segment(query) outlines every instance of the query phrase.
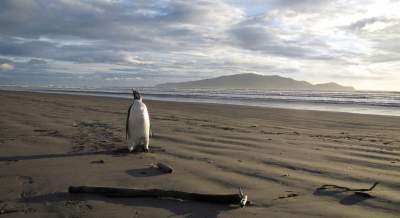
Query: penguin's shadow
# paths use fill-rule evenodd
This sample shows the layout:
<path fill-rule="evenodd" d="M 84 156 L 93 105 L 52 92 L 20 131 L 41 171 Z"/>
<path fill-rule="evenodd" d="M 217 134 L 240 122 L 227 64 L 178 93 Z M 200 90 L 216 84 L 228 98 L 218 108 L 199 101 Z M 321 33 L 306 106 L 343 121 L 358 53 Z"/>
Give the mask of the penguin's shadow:
<path fill-rule="evenodd" d="M 142 168 L 127 170 L 125 171 L 127 174 L 133 177 L 148 177 L 159 176 L 165 174 L 158 169 L 154 167 L 144 167 L 146 168 Z"/>
<path fill-rule="evenodd" d="M 52 154 L 27 155 L 23 156 L 0 156 L 0 162 L 12 161 L 29 160 L 45 159 L 54 158 L 76 157 L 81 156 L 103 155 L 110 155 L 114 157 L 118 157 L 130 155 L 136 155 L 141 154 L 147 152 L 130 152 L 128 149 L 124 148 L 119 148 L 117 149 L 112 149 L 99 151 L 77 152 L 68 153 Z M 157 153 L 166 152 L 164 151 L 166 150 L 161 147 L 157 146 L 153 146 L 149 152 L 152 153 Z"/>

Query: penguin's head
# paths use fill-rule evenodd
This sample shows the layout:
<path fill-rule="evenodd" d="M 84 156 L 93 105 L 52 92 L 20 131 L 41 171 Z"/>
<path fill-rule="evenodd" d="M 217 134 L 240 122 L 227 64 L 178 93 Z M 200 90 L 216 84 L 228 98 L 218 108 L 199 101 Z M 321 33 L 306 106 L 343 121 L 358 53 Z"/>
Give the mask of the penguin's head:
<path fill-rule="evenodd" d="M 134 98 L 132 99 L 137 100 L 141 100 L 142 99 L 139 92 L 135 90 L 132 90 L 133 96 Z"/>

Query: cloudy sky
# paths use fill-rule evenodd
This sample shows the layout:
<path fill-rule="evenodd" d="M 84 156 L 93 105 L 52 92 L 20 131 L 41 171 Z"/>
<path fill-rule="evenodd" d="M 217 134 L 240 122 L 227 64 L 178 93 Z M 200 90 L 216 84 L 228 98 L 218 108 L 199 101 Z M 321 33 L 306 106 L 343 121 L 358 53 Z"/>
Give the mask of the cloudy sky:
<path fill-rule="evenodd" d="M 314 83 L 335 81 L 345 85 L 351 85 L 364 90 L 400 90 L 400 0 L 242 0 L 157 0 L 0 0 L 0 84 L 91 86 L 147 86 L 163 82 L 192 80 L 230 74 L 251 72 L 268 75 L 280 75 Z"/>

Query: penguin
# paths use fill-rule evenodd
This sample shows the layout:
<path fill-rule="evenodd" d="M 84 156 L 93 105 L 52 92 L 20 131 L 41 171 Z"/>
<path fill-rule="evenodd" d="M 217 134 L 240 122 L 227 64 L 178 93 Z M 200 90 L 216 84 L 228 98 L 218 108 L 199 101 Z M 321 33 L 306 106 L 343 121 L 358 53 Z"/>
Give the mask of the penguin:
<path fill-rule="evenodd" d="M 145 152 L 149 151 L 149 143 L 150 125 L 150 121 L 148 111 L 146 105 L 142 102 L 142 98 L 139 92 L 133 89 L 133 101 L 128 110 L 126 121 L 126 137 L 129 151 L 139 152 L 141 151 Z"/>

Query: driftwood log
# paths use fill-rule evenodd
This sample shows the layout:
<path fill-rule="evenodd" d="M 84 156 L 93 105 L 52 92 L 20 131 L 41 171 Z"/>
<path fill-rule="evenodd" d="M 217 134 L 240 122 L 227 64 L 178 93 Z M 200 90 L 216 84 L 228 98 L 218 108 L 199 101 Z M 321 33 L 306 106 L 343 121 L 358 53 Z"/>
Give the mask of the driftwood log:
<path fill-rule="evenodd" d="M 69 193 L 73 194 L 78 193 L 95 194 L 110 197 L 135 198 L 141 197 L 162 198 L 172 198 L 176 199 L 185 200 L 214 203 L 231 205 L 232 204 L 239 205 L 242 207 L 251 203 L 247 201 L 247 195 L 244 195 L 240 188 L 238 194 L 207 194 L 193 193 L 178 191 L 171 190 L 153 189 L 136 189 L 122 188 L 102 187 L 80 186 L 69 186 Z"/>
<path fill-rule="evenodd" d="M 171 173 L 173 172 L 173 168 L 170 166 L 166 164 L 160 162 L 156 164 L 157 168 L 161 171 L 165 173 Z"/>

